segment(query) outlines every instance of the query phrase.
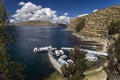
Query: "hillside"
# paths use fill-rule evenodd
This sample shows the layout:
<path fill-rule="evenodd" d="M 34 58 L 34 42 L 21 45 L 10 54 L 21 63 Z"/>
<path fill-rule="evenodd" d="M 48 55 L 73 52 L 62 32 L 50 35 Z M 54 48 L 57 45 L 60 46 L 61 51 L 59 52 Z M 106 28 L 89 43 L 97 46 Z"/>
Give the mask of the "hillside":
<path fill-rule="evenodd" d="M 47 21 L 28 21 L 24 22 L 20 22 L 16 23 L 11 23 L 11 25 L 18 26 L 52 26 L 56 25 L 52 23 Z"/>
<path fill-rule="evenodd" d="M 84 38 L 92 38 L 90 39 L 95 38 L 104 38 L 108 37 L 108 26 L 110 23 L 111 22 L 116 20 L 120 20 L 120 5 L 118 5 L 116 6 L 110 7 L 105 9 L 99 10 L 86 16 L 81 17 L 72 19 L 71 22 L 70 26 L 69 24 L 69 29 L 75 32 L 77 31 L 74 30 L 78 28 L 75 27 L 80 25 L 78 24 L 82 24 L 81 21 L 81 19 L 84 19 L 84 22 L 85 24 L 82 29 L 79 29 L 81 30 L 77 32 L 77 36 L 78 35 L 79 35 Z"/>

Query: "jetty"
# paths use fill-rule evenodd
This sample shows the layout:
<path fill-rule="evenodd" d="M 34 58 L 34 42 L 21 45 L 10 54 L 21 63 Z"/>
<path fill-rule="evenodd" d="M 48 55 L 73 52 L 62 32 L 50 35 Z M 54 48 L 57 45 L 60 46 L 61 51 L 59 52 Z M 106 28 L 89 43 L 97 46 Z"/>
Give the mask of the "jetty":
<path fill-rule="evenodd" d="M 79 49 L 86 52 L 90 54 L 101 56 L 108 56 L 108 53 L 100 52 L 91 50 L 83 49 Z M 66 47 L 61 47 L 62 50 L 70 51 L 74 50 L 74 48 Z"/>

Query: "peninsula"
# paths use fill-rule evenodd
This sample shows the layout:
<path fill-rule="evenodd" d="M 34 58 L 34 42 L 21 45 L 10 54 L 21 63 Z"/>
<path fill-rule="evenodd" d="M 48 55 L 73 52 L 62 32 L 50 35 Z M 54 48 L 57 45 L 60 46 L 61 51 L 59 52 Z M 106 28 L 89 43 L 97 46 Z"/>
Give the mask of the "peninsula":
<path fill-rule="evenodd" d="M 47 21 L 25 21 L 23 22 L 12 23 L 9 25 L 20 26 L 55 26 L 55 24 Z"/>

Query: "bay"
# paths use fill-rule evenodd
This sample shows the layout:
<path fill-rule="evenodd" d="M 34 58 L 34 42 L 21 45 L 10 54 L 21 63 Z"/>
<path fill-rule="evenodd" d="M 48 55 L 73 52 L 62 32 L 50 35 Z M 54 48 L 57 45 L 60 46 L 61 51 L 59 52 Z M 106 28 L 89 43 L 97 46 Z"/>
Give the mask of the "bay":
<path fill-rule="evenodd" d="M 48 78 L 55 70 L 49 60 L 47 53 L 43 53 L 39 54 L 33 53 L 33 48 L 36 47 L 40 47 L 47 46 L 51 45 L 59 49 L 62 47 L 73 47 L 73 46 L 78 44 L 77 38 L 76 37 L 72 35 L 72 33 L 66 30 L 65 31 L 65 27 L 57 27 L 59 26 L 53 27 L 37 27 L 21 26 L 17 26 L 19 27 L 15 27 L 15 29 L 17 33 L 16 42 L 11 45 L 9 53 L 13 60 L 22 64 L 25 65 L 25 75 L 27 75 L 27 78 L 25 79 L 32 80 L 44 80 Z"/>

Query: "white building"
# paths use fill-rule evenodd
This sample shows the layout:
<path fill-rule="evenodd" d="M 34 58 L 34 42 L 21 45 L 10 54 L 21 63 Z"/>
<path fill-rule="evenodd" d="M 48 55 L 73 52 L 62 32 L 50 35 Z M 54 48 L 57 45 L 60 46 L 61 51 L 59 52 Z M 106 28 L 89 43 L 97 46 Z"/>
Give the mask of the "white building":
<path fill-rule="evenodd" d="M 98 57 L 96 55 L 88 53 L 88 55 L 87 53 L 85 59 L 89 60 L 90 61 L 97 61 L 98 59 Z"/>

